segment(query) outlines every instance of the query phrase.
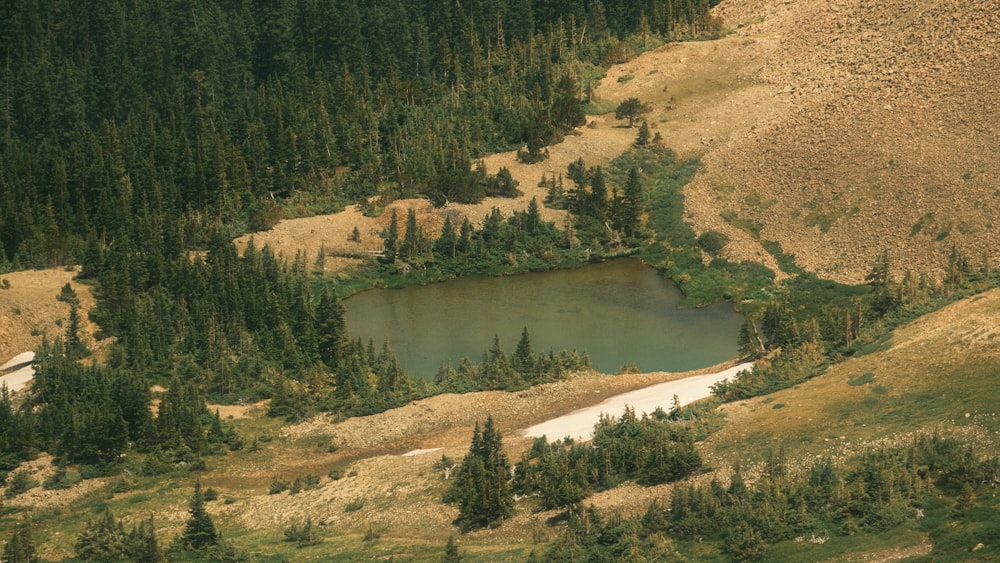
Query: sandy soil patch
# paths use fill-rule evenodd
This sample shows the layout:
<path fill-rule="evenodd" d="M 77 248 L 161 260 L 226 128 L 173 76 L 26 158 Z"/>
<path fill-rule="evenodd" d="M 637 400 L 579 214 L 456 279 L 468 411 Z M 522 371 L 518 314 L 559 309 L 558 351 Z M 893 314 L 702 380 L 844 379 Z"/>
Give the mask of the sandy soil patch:
<path fill-rule="evenodd" d="M 5 500 L 5 504 L 29 507 L 35 510 L 55 506 L 63 506 L 85 495 L 106 485 L 112 478 L 98 478 L 84 480 L 68 489 L 58 490 L 45 490 L 41 484 L 54 473 L 53 457 L 49 454 L 43 453 L 36 458 L 20 464 L 15 471 L 27 471 L 34 479 L 38 481 L 39 485 L 11 499 Z M 5 491 L 4 487 L 0 491 Z"/>
<path fill-rule="evenodd" d="M 454 507 L 441 505 L 437 500 L 449 484 L 433 466 L 444 455 L 459 461 L 468 451 L 474 424 L 492 415 L 503 435 L 507 455 L 514 463 L 533 441 L 522 432 L 529 425 L 551 419 L 579 407 L 598 404 L 612 396 L 672 380 L 730 372 L 733 363 L 680 374 L 665 372 L 611 376 L 586 371 L 570 379 L 518 392 L 485 392 L 441 395 L 424 399 L 383 413 L 336 422 L 325 415 L 282 429 L 277 438 L 284 444 L 281 456 L 263 453 L 223 478 L 255 484 L 257 489 L 264 488 L 272 476 L 279 475 L 286 479 L 309 474 L 324 476 L 320 488 L 291 495 L 233 494 L 241 499 L 217 509 L 253 530 L 299 522 L 306 518 L 360 533 L 372 526 L 406 537 L 414 532 L 407 529 L 415 519 L 424 523 L 428 532 L 445 537 L 454 530 L 450 524 L 456 515 Z M 506 528 L 523 532 L 537 525 L 540 515 L 522 510 Z M 643 491 L 639 488 L 625 496 L 606 495 L 597 500 L 608 506 L 629 502 L 639 507 Z M 339 468 L 345 476 L 336 481 L 324 477 L 331 468 Z M 336 452 L 318 451 L 316 443 L 336 443 Z M 365 505 L 356 511 L 345 512 L 345 506 L 363 500 Z M 476 532 L 482 540 L 497 531 Z M 215 486 L 226 492 L 217 482 L 209 480 Z"/>
<path fill-rule="evenodd" d="M 991 227 L 1000 212 L 1000 201 L 995 194 L 1000 172 L 996 155 L 1000 150 L 1000 87 L 994 77 L 1000 73 L 1000 51 L 987 45 L 995 44 L 1000 18 L 996 10 L 956 0 L 920 0 L 903 5 L 820 0 L 777 2 L 765 0 L 726 1 L 715 10 L 736 30 L 736 41 L 776 40 L 776 50 L 753 77 L 771 87 L 774 112 L 704 157 L 705 170 L 686 188 L 686 206 L 698 231 L 713 229 L 725 232 L 734 240 L 726 250 L 730 258 L 760 260 L 761 251 L 753 236 L 721 220 L 720 212 L 728 212 L 748 224 L 758 223 L 760 239 L 780 242 L 785 252 L 796 256 L 799 266 L 838 281 L 859 284 L 882 251 L 889 251 L 898 276 L 907 268 L 935 275 L 941 273 L 955 244 L 976 261 L 996 248 L 1000 235 Z"/>
<path fill-rule="evenodd" d="M 222 420 L 244 419 L 262 415 L 266 413 L 271 400 L 267 399 L 259 402 L 245 405 L 225 405 L 207 404 L 206 407 L 210 412 L 217 412 Z"/>
<path fill-rule="evenodd" d="M 57 296 L 64 285 L 69 282 L 76 293 L 80 304 L 81 326 L 81 338 L 92 349 L 96 346 L 93 337 L 98 327 L 89 321 L 88 312 L 95 302 L 89 287 L 74 280 L 78 269 L 61 269 L 31 270 L 4 274 L 0 277 L 10 281 L 10 289 L 0 289 L 0 361 L 7 362 L 24 351 L 38 348 L 45 334 L 51 339 L 64 336 L 70 308 L 69 304 L 56 300 Z"/>

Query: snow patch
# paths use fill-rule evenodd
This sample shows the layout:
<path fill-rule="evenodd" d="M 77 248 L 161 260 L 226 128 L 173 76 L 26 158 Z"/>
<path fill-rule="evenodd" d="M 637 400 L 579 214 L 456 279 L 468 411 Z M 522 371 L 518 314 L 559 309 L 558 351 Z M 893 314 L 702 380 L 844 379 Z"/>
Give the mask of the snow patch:
<path fill-rule="evenodd" d="M 720 372 L 694 376 L 654 385 L 608 398 L 600 404 L 578 410 L 571 413 L 528 428 L 523 432 L 526 437 L 539 437 L 544 436 L 550 441 L 570 437 L 578 441 L 586 441 L 592 439 L 594 426 L 603 414 L 618 416 L 622 413 L 627 405 L 633 407 L 637 414 L 650 413 L 658 408 L 668 411 L 672 407 L 674 395 L 684 405 L 710 396 L 712 385 L 734 376 L 742 370 L 749 370 L 753 363 L 743 363 Z"/>

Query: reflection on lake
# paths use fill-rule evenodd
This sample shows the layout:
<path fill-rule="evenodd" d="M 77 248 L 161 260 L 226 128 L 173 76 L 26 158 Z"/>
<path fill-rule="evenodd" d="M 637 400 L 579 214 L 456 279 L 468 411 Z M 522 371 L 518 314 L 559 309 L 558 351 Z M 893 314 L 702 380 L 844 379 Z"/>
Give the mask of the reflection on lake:
<path fill-rule="evenodd" d="M 728 303 L 697 309 L 677 309 L 681 296 L 673 283 L 636 259 L 621 259 L 574 269 L 491 278 L 465 278 L 434 284 L 394 290 L 383 289 L 366 291 L 345 300 L 347 328 L 352 338 L 373 339 L 378 346 L 387 338 L 402 367 L 411 375 L 431 378 L 446 359 L 454 365 L 464 356 L 480 362 L 484 352 L 492 343 L 495 334 L 500 336 L 504 352 L 513 353 L 523 327 L 527 327 L 535 352 L 575 348 L 588 353 L 596 370 L 614 374 L 623 364 L 635 363 L 641 371 L 685 371 L 715 364 L 734 357 L 741 318 Z"/>

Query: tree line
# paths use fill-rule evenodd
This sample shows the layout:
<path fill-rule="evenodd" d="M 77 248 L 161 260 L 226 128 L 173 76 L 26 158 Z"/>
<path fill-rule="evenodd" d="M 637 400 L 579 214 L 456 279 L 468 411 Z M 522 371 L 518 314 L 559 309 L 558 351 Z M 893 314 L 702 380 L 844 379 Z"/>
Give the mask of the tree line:
<path fill-rule="evenodd" d="M 690 37 L 708 30 L 706 0 L 460 2 L 454 6 L 428 0 L 381 3 L 370 0 L 293 1 L 267 5 L 240 0 L 208 3 L 112 2 L 93 7 L 71 2 L 18 2 L 0 7 L 0 75 L 5 87 L 0 118 L 0 268 L 38 267 L 84 260 L 90 245 L 106 246 L 128 236 L 136 246 L 143 240 L 131 227 L 155 228 L 185 249 L 201 245 L 208 226 L 225 225 L 236 231 L 267 228 L 288 209 L 330 210 L 349 202 L 422 195 L 438 202 L 475 200 L 484 194 L 470 164 L 488 152 L 555 142 L 567 130 L 582 123 L 586 87 L 606 66 L 666 40 Z"/>
<path fill-rule="evenodd" d="M 545 437 L 538 438 L 516 467 L 513 491 L 523 495 L 538 495 L 539 509 L 574 509 L 592 493 L 612 488 L 628 480 L 633 480 L 643 485 L 653 485 L 675 481 L 690 475 L 701 467 L 702 461 L 694 446 L 695 434 L 691 424 L 681 421 L 679 408 L 668 414 L 659 408 L 651 414 L 637 415 L 630 406 L 618 417 L 604 415 L 595 426 L 593 438 L 589 444 L 577 443 L 569 438 L 549 442 Z"/>

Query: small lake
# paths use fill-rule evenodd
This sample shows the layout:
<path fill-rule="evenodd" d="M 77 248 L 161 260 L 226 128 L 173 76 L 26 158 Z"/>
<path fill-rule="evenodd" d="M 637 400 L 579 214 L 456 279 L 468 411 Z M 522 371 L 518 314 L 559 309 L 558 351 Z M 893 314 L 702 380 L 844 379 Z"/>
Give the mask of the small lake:
<path fill-rule="evenodd" d="M 373 339 L 378 347 L 386 338 L 405 372 L 414 376 L 433 377 L 444 360 L 456 365 L 465 356 L 479 363 L 497 334 L 506 353 L 513 353 L 523 328 L 527 327 L 535 352 L 570 349 L 588 353 L 595 370 L 615 374 L 623 364 L 636 364 L 641 371 L 686 371 L 719 363 L 735 356 L 741 318 L 729 303 L 694 309 L 677 308 L 682 296 L 673 283 L 637 259 L 620 259 L 573 269 L 499 277 L 463 278 L 424 286 L 364 291 L 345 300 L 346 322 L 351 338 Z"/>

